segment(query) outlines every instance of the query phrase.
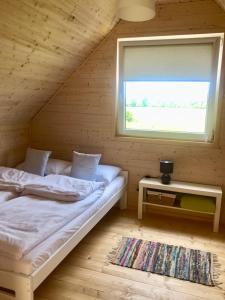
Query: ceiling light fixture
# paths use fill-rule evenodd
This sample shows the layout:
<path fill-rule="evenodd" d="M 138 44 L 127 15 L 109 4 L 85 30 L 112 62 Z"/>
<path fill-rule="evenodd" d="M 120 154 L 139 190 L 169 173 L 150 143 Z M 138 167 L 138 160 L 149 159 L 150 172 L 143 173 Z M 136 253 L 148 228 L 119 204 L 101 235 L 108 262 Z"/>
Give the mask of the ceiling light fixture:
<path fill-rule="evenodd" d="M 146 21 L 151 19 L 154 18 L 155 14 L 155 0 L 119 0 L 118 3 L 118 17 L 124 20 L 133 22 L 137 22 Z"/>

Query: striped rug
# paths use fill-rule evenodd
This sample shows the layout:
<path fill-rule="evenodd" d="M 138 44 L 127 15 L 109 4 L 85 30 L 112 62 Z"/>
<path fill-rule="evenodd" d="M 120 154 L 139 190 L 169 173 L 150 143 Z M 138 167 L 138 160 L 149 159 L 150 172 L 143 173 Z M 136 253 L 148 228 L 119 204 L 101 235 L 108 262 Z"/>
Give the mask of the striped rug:
<path fill-rule="evenodd" d="M 201 284 L 209 286 L 213 286 L 217 285 L 216 279 L 215 268 L 219 268 L 216 260 L 216 256 L 211 253 L 187 248 L 180 246 L 175 246 L 151 241 L 153 242 L 134 238 L 123 237 L 119 244 L 120 245 L 109 254 L 111 264 L 137 269 L 148 272 L 155 273 Z"/>

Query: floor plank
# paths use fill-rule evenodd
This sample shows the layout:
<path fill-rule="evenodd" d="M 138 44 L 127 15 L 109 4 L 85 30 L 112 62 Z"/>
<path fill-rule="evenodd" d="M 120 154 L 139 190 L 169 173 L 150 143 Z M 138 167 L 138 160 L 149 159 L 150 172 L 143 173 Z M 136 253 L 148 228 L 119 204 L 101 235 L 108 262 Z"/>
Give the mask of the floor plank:
<path fill-rule="evenodd" d="M 145 300 L 150 299 L 159 300 L 204 300 L 220 300 L 225 299 L 225 238 L 224 229 L 221 229 L 221 233 L 216 234 L 212 232 L 211 224 L 168 217 L 162 217 L 154 215 L 146 215 L 142 221 L 138 221 L 135 212 L 129 211 L 122 212 L 115 209 L 108 214 L 82 241 L 48 278 L 35 292 L 35 300 L 87 300 L 100 299 L 115 300 L 119 299 L 130 300 Z M 128 236 L 151 240 L 177 245 L 210 251 L 217 254 L 220 265 L 220 277 L 221 285 L 218 287 L 210 287 L 155 274 L 150 274 L 146 272 L 112 265 L 108 261 L 107 255 L 118 243 L 122 236 Z"/>

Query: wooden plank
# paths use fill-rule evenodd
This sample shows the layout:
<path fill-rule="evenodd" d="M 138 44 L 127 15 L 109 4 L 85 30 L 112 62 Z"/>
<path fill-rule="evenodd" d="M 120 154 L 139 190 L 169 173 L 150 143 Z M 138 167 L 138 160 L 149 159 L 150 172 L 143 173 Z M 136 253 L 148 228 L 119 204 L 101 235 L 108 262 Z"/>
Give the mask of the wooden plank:
<path fill-rule="evenodd" d="M 225 238 L 224 233 L 216 235 L 208 231 L 207 226 L 196 226 L 197 222 L 180 221 L 173 219 L 153 217 L 142 222 L 137 221 L 135 212 L 119 212 L 115 209 L 103 219 L 84 239 L 38 289 L 35 294 L 35 300 L 39 298 L 56 299 L 65 299 L 77 299 L 78 295 L 83 299 L 82 297 L 92 297 L 100 299 L 133 299 L 137 300 L 158 299 L 167 299 L 172 300 L 179 299 L 198 300 L 203 299 L 212 300 L 210 299 L 220 300 L 224 299 L 225 283 L 225 273 L 224 269 L 225 263 L 225 257 L 224 250 Z M 218 255 L 219 262 L 221 266 L 221 274 L 220 279 L 223 283 L 220 288 L 197 285 L 193 283 L 159 275 L 122 267 L 111 265 L 108 261 L 107 256 L 118 243 L 122 236 L 128 236 L 178 245 L 206 251 L 211 251 Z"/>
<path fill-rule="evenodd" d="M 7 104 L 4 112 L 5 118 L 0 117 L 0 123 L 4 124 L 6 118 L 12 124 L 13 121 L 17 123 L 25 122 L 29 122 L 31 119 L 48 100 L 71 73 L 86 57 L 90 52 L 104 37 L 118 20 L 114 18 L 116 6 L 116 0 L 111 0 L 77 1 L 73 0 L 64 2 L 60 0 L 54 1 L 36 1 L 22 0 L 16 1 L 8 0 L 1 3 L 0 22 L 1 41 L 0 58 L 0 75 L 1 81 L 0 100 Z M 24 102 L 28 103 L 34 107 L 27 112 L 23 105 Z M 14 106 L 12 101 L 18 102 Z M 18 114 L 13 114 L 15 109 Z"/>

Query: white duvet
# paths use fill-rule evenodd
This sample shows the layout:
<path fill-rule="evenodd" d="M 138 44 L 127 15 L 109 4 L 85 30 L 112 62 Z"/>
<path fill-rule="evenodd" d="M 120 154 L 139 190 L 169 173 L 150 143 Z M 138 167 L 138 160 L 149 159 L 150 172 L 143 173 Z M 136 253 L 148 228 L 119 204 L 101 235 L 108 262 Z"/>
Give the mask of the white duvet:
<path fill-rule="evenodd" d="M 19 260 L 32 249 L 62 227 L 80 214 L 80 210 L 76 211 L 74 201 L 82 200 L 92 193 L 93 195 L 93 203 L 102 195 L 104 188 L 104 183 L 86 181 L 59 175 L 51 175 L 42 177 L 13 169 L 3 171 L 0 166 L 0 188 L 1 190 L 1 183 L 10 187 L 10 184 L 14 190 L 15 185 L 18 185 L 23 194 L 35 195 L 39 197 L 29 196 L 24 196 L 13 199 L 2 206 L 0 212 L 0 251 L 2 255 Z M 66 200 L 61 202 L 57 201 L 47 200 L 45 199 Z M 15 171 L 22 172 L 20 174 Z M 12 176 L 9 176 L 10 172 Z"/>
<path fill-rule="evenodd" d="M 21 170 L 14 169 L 12 168 L 0 167 L 0 190 L 8 190 L 13 192 L 15 191 L 24 195 L 36 195 L 42 197 L 46 197 L 50 199 L 56 200 L 69 201 L 78 201 L 83 199 L 93 192 L 97 189 L 104 187 L 104 183 L 92 181 L 88 181 L 74 178 L 68 176 L 60 175 L 49 175 L 44 177 L 28 173 Z"/>
<path fill-rule="evenodd" d="M 12 192 L 21 192 L 23 189 L 24 184 L 31 182 L 34 180 L 36 181 L 41 180 L 42 177 L 40 176 L 28 173 L 21 170 L 13 169 L 15 168 L 0 167 L 0 190 L 8 190 Z"/>

